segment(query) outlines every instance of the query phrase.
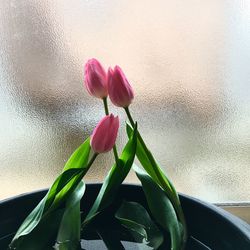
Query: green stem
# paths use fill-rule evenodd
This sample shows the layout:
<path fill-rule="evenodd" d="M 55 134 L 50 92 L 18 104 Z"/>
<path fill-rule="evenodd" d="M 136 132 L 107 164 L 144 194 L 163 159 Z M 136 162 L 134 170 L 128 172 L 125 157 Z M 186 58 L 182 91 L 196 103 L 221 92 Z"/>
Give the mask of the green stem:
<path fill-rule="evenodd" d="M 88 169 L 93 163 L 98 155 L 98 153 L 94 153 L 92 157 L 88 163 L 86 168 Z"/>
<path fill-rule="evenodd" d="M 119 162 L 119 158 L 117 150 L 116 143 L 113 147 L 113 151 L 115 158 L 116 163 L 118 166 Z M 103 101 L 105 112 L 106 115 L 109 115 L 109 111 L 107 101 L 107 97 L 105 97 L 104 96 Z"/>
<path fill-rule="evenodd" d="M 154 167 L 154 172 L 160 184 L 165 191 L 168 190 L 170 190 L 170 192 L 167 192 L 170 199 L 174 207 L 178 217 L 182 224 L 184 228 L 184 233 L 183 237 L 184 243 L 184 245 L 187 239 L 187 227 L 185 218 L 183 213 L 178 195 L 174 188 L 174 187 L 170 181 L 168 180 L 169 184 L 170 182 L 170 188 L 167 184 L 166 181 L 161 173 L 157 167 L 156 169 L 157 164 L 152 164 L 153 169 Z M 135 124 L 128 107 L 126 107 L 124 108 L 130 123 L 134 129 Z M 138 130 L 137 135 L 137 137 L 141 144 L 144 149 L 147 149 L 147 147 Z M 154 160 L 153 157 L 152 160 Z"/>
<path fill-rule="evenodd" d="M 106 115 L 109 115 L 109 111 L 107 101 L 107 97 L 105 97 L 104 96 L 103 101 L 105 112 Z"/>
<path fill-rule="evenodd" d="M 135 124 L 132 117 L 128 107 L 126 107 L 124 108 L 128 118 L 132 126 L 133 128 Z"/>

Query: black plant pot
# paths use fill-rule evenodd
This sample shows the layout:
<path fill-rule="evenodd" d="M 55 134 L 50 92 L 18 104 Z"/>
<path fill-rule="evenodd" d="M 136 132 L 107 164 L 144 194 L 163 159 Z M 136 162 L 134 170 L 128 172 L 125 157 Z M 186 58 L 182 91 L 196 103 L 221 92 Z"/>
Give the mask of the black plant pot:
<path fill-rule="evenodd" d="M 217 207 L 187 196 L 185 195 L 180 195 L 182 205 L 187 222 L 189 235 L 187 247 L 188 250 L 200 250 L 204 249 L 223 250 L 250 250 L 250 226 L 246 223 L 236 217 Z M 6 249 L 14 233 L 24 219 L 41 199 L 43 198 L 47 190 L 43 190 L 22 195 L 12 198 L 0 202 L 0 249 L 2 250 Z M 133 185 L 122 185 L 117 196 L 117 200 L 121 200 L 136 201 L 147 207 L 143 192 L 141 186 Z M 84 197 L 84 206 L 82 207 L 83 213 L 89 209 L 95 198 L 102 184 L 88 184 L 86 190 Z"/>

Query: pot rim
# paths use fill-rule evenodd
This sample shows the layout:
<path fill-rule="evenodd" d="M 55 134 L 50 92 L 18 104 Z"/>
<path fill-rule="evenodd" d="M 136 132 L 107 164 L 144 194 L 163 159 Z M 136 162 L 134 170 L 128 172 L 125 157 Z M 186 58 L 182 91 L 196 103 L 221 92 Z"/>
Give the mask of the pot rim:
<path fill-rule="evenodd" d="M 233 228 L 239 232 L 246 240 L 249 240 L 249 245 L 250 243 L 250 225 L 246 222 L 237 217 L 230 213 L 215 205 L 201 200 L 185 194 L 179 193 L 181 203 L 190 203 L 195 204 L 196 209 L 202 209 L 204 214 L 205 212 L 210 213 L 228 226 Z M 45 189 L 41 189 L 21 194 L 8 198 L 4 199 L 0 201 L 0 206 L 13 202 L 14 200 L 18 200 L 25 199 L 27 196 L 32 195 L 40 194 L 44 192 L 44 193 L 48 191 L 48 188 L 43 188 Z M 128 188 L 132 188 L 141 189 L 142 187 L 141 185 L 135 184 L 126 183 L 121 185 Z M 86 183 L 87 188 L 90 187 L 100 188 L 102 184 L 101 182 L 97 183 Z"/>

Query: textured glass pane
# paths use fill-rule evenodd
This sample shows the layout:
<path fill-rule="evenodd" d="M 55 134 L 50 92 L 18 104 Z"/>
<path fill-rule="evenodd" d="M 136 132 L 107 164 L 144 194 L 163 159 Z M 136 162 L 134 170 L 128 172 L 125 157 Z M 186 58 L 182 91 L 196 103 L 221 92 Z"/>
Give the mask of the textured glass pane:
<path fill-rule="evenodd" d="M 135 89 L 136 97 L 131 108 L 134 118 L 140 122 L 140 129 L 146 141 L 162 166 L 176 185 L 177 190 L 212 202 L 250 201 L 250 96 L 250 2 L 238 0 L 173 1 L 165 0 L 116 1 L 52 0 L 48 1 L 18 0 L 7 1 L 1 0 L 0 5 L 0 187 L 0 199 L 24 192 L 49 186 L 58 173 L 71 153 L 91 132 L 94 126 L 103 115 L 102 102 L 90 97 L 82 86 L 83 78 L 83 66 L 88 58 L 97 57 L 106 66 L 118 64 L 123 68 Z M 100 157 L 87 176 L 88 181 L 101 181 L 112 163 L 112 153 Z M 120 151 L 126 140 L 126 134 L 120 129 L 118 145 Z M 121 109 L 111 108 L 115 113 L 119 113 L 124 121 L 125 116 Z M 126 181 L 137 182 L 136 178 L 132 175 Z"/>

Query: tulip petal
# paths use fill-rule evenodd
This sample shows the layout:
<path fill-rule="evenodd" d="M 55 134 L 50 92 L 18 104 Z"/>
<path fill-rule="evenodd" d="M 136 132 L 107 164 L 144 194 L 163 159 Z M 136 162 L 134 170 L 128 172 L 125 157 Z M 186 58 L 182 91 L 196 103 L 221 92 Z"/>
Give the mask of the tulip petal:
<path fill-rule="evenodd" d="M 128 107 L 131 103 L 134 97 L 134 92 L 125 75 L 122 70 L 119 66 L 115 66 L 114 70 L 110 69 L 109 67 L 108 74 L 108 88 L 109 96 L 113 104 L 119 107 Z"/>
<path fill-rule="evenodd" d="M 84 83 L 87 90 L 89 94 L 98 98 L 102 98 L 107 97 L 108 93 L 107 80 L 107 76 L 106 72 L 101 64 L 98 60 L 93 58 L 93 59 L 88 60 L 84 68 Z"/>
<path fill-rule="evenodd" d="M 113 147 L 115 143 L 117 137 L 119 126 L 119 118 L 113 116 L 115 115 L 111 114 L 107 116 L 101 119 L 101 120 L 95 128 L 92 134 L 90 143 L 93 150 L 97 153 L 102 153 L 110 151 Z"/>

